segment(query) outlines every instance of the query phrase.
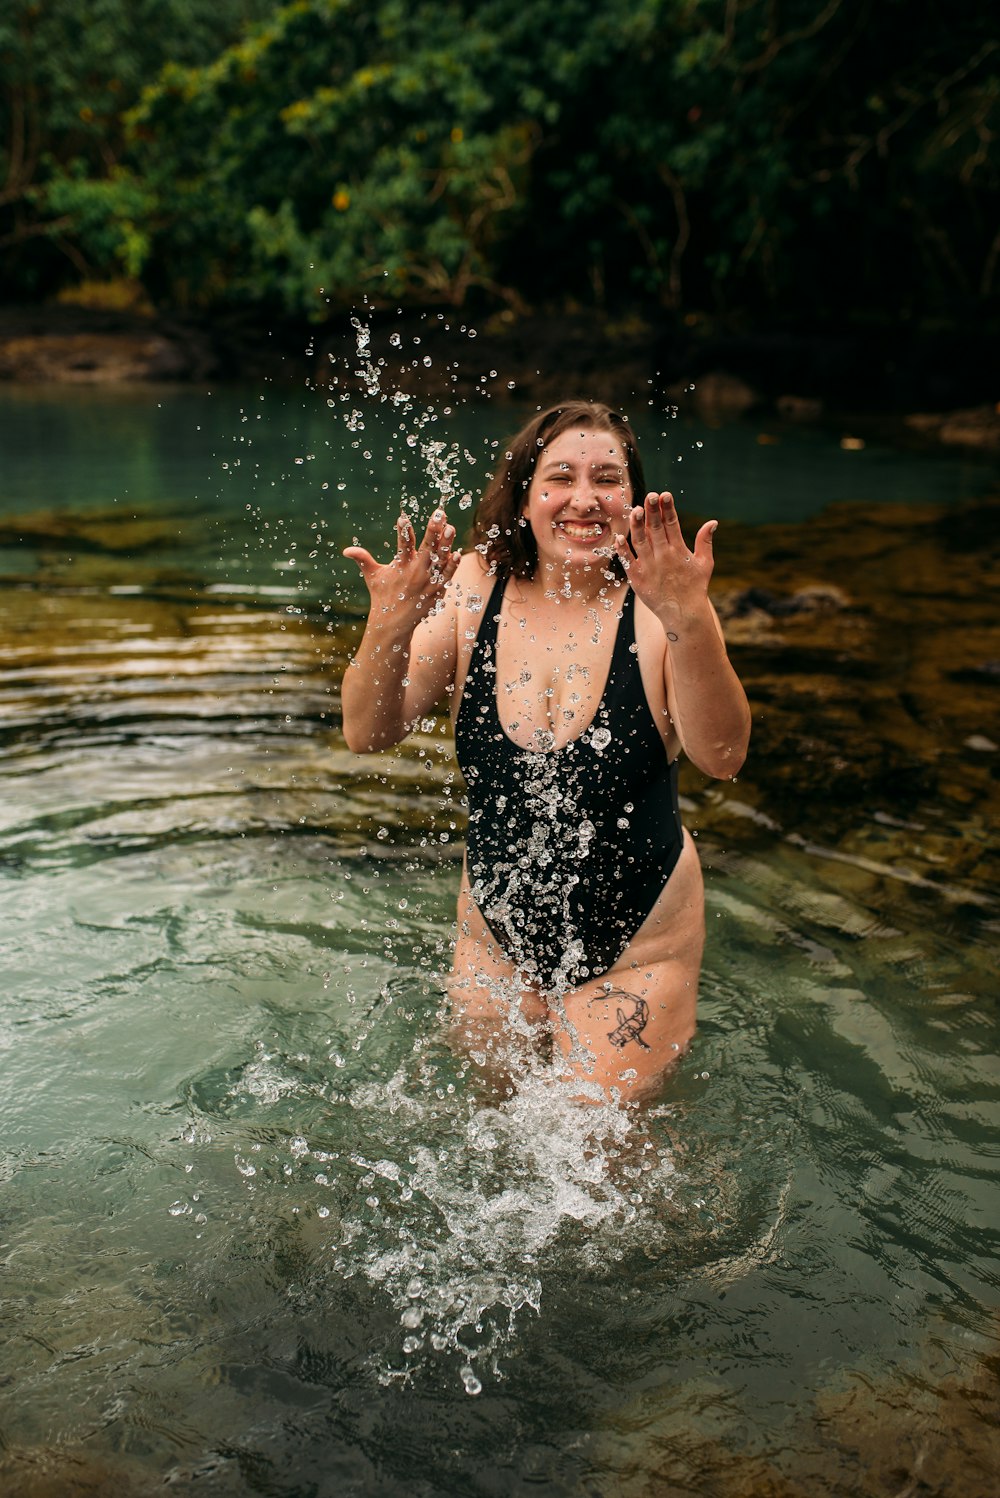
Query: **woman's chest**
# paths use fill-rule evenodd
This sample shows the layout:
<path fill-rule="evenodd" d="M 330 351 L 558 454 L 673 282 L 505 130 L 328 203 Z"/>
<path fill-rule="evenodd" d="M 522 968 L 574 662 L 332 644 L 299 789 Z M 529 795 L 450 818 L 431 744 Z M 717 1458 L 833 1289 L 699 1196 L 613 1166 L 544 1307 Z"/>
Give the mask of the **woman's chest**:
<path fill-rule="evenodd" d="M 537 746 L 540 735 L 551 747 L 560 747 L 583 733 L 596 716 L 611 673 L 619 624 L 618 611 L 592 610 L 585 614 L 555 616 L 541 612 L 536 616 L 515 608 L 500 615 L 495 652 L 495 691 L 497 711 L 504 732 L 516 743 L 528 748 Z"/>

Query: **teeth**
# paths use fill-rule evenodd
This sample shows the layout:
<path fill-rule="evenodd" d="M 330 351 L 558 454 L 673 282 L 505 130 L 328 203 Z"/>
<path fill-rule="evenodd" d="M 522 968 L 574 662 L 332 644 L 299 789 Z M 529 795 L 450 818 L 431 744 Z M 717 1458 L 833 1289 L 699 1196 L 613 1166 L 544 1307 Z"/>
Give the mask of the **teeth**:
<path fill-rule="evenodd" d="M 562 522 L 560 527 L 571 537 L 579 539 L 588 539 L 597 537 L 602 533 L 603 527 L 600 521 L 585 525 L 580 523 Z"/>

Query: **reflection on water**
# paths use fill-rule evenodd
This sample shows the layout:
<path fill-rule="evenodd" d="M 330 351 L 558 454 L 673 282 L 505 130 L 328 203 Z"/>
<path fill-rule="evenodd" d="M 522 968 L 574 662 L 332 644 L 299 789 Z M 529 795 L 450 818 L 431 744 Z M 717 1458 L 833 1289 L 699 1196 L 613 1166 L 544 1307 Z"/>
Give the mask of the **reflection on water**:
<path fill-rule="evenodd" d="M 0 1353 L 0 1472 L 5 1492 L 279 1494 L 597 1493 L 612 1498 L 668 1493 L 989 1493 L 995 1465 L 996 1221 L 995 884 L 975 846 L 974 780 L 945 812 L 915 785 L 902 818 L 891 800 L 854 806 L 852 832 L 817 802 L 809 828 L 747 786 L 687 787 L 685 811 L 707 866 L 710 934 L 698 1039 L 663 1100 L 640 1116 L 574 1107 L 539 1073 L 508 1098 L 491 1094 L 444 1041 L 439 974 L 447 962 L 463 825 L 449 739 L 432 719 L 398 756 L 356 760 L 337 737 L 338 680 L 351 632 L 312 572 L 306 599 L 256 606 L 275 551 L 250 521 L 236 523 L 224 579 L 210 514 L 179 519 L 193 489 L 180 477 L 172 497 L 119 527 L 99 490 L 71 498 L 73 542 L 12 543 L 2 610 L 0 891 L 5 978 L 0 1007 L 5 1335 Z M 312 519 L 286 509 L 278 560 L 305 548 Z M 898 857 L 899 820 L 922 829 L 906 864 Z M 968 851 L 935 873 L 949 839 Z"/>

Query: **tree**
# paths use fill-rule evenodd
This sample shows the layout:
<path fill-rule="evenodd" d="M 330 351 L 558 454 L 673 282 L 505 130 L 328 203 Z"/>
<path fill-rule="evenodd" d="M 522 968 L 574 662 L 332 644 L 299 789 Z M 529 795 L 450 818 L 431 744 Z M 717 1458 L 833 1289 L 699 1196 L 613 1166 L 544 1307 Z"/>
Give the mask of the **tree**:
<path fill-rule="evenodd" d="M 169 0 L 161 12 L 141 0 L 151 38 L 130 21 L 120 35 L 128 70 L 111 71 L 112 44 L 79 33 L 79 59 L 59 77 L 39 32 L 22 56 L 22 95 L 6 90 L 8 116 L 37 122 L 11 131 L 10 168 L 18 207 L 6 241 L 13 272 L 28 284 L 21 248 L 30 237 L 58 246 L 82 269 L 139 275 L 155 298 L 196 307 L 259 302 L 317 318 L 364 295 L 418 303 L 658 305 L 685 312 L 963 316 L 996 293 L 1000 188 L 994 143 L 1000 117 L 1000 52 L 984 13 L 960 2 L 945 14 L 899 0 L 549 0 L 543 9 L 508 0 L 291 0 L 253 14 L 234 0 L 169 62 L 155 37 L 203 9 L 195 0 Z M 126 0 L 90 0 L 113 35 Z M 57 101 L 44 147 L 36 96 Z M 68 13 L 73 0 L 53 0 L 52 13 Z"/>
<path fill-rule="evenodd" d="M 120 266 L 135 270 L 142 264 L 146 196 L 123 167 L 125 143 L 124 115 L 171 57 L 189 65 L 207 61 L 232 40 L 242 25 L 267 11 L 266 0 L 103 0 L 7 0 L 0 13 L 0 263 L 5 286 L 26 293 L 46 291 L 69 273 L 79 276 Z"/>

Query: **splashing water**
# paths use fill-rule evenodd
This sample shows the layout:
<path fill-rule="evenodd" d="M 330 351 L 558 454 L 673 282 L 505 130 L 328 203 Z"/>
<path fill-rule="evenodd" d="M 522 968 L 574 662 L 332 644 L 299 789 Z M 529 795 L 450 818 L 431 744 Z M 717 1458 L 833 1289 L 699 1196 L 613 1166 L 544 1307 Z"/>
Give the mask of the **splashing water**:
<path fill-rule="evenodd" d="M 370 403 L 389 408 L 398 419 L 394 430 L 386 436 L 383 455 L 386 462 L 398 462 L 402 509 L 418 522 L 424 506 L 445 508 L 456 499 L 461 510 L 472 506 L 473 494 L 464 484 L 461 469 L 478 467 L 478 457 L 461 441 L 426 435 L 426 429 L 454 413 L 447 404 L 440 411 L 434 402 L 423 403 L 402 387 L 385 388 L 386 360 L 372 354 L 372 326 L 354 314 L 350 320 L 355 333 L 354 380 L 359 381 Z M 366 412 L 353 407 L 342 419 L 351 434 L 366 431 Z M 390 348 L 402 350 L 403 336 L 394 331 L 389 338 Z M 422 355 L 419 362 L 426 370 L 433 366 L 431 355 Z M 331 388 L 340 384 L 341 376 L 333 372 L 329 378 Z M 340 391 L 341 402 L 350 402 L 350 390 Z M 420 461 L 411 478 L 411 463 L 414 456 Z M 334 408 L 337 401 L 331 397 L 327 403 Z M 415 483 L 416 493 L 406 491 Z M 487 442 L 490 450 L 497 444 Z"/>
<path fill-rule="evenodd" d="M 317 1205 L 327 1270 L 345 1282 L 358 1277 L 383 1294 L 398 1316 L 399 1335 L 374 1366 L 380 1382 L 409 1381 L 428 1360 L 444 1362 L 468 1394 L 478 1394 L 487 1375 L 503 1377 L 503 1357 L 516 1338 L 523 1316 L 542 1312 L 542 1272 L 553 1258 L 598 1272 L 640 1245 L 647 1251 L 675 1210 L 676 1171 L 672 1160 L 618 1108 L 581 1107 L 547 1076 L 524 1073 L 513 1096 L 486 1106 L 455 1082 L 441 1086 L 433 1064 L 426 1062 L 416 1080 L 402 1067 L 387 1081 L 352 1085 L 340 1148 L 330 1148 L 330 1123 L 317 1134 L 292 1136 L 268 1167 Z M 253 1145 L 236 1155 L 236 1167 L 251 1191 L 259 1191 L 264 1166 Z M 274 1076 L 257 1097 L 276 1101 L 286 1084 Z M 385 1129 L 386 1115 L 397 1119 L 394 1131 Z M 345 1142 L 360 1135 L 368 1148 Z"/>
<path fill-rule="evenodd" d="M 712 873 L 699 1037 L 662 1107 L 639 1119 L 576 1109 L 532 1075 L 500 1102 L 434 1038 L 438 994 L 431 981 L 450 939 L 461 829 L 439 722 L 428 719 L 394 760 L 359 765 L 329 732 L 360 597 L 335 559 L 351 527 L 376 524 L 366 473 L 396 497 L 400 460 L 425 461 L 393 431 L 396 467 L 376 465 L 407 398 L 379 400 L 357 382 L 307 406 L 235 393 L 0 390 L 8 506 L 3 873 L 8 970 L 3 1009 L 5 1299 L 10 1333 L 0 1343 L 5 1412 L 0 1486 L 143 1493 L 168 1487 L 217 1494 L 373 1491 L 400 1498 L 466 1492 L 645 1495 L 653 1492 L 856 1491 L 860 1470 L 885 1492 L 930 1485 L 950 1498 L 992 1490 L 997 1386 L 982 1379 L 995 1345 L 995 904 L 984 803 L 921 790 L 903 825 L 859 794 L 859 826 L 844 838 L 821 820 L 804 841 L 739 788 L 695 792 L 685 808 Z M 841 483 L 823 441 L 785 438 L 777 486 L 771 449 L 734 429 L 712 434 L 713 471 L 734 516 L 799 520 Z M 964 476 L 869 445 L 870 492 L 905 499 Z M 132 517 L 106 499 L 151 483 L 156 485 Z M 455 426 L 483 463 L 475 414 L 466 406 Z M 941 879 L 940 850 L 966 860 Z"/>

